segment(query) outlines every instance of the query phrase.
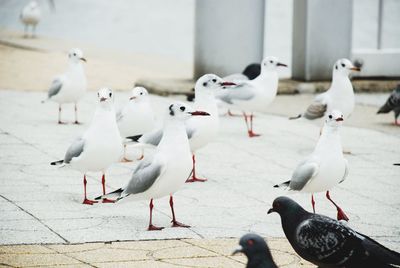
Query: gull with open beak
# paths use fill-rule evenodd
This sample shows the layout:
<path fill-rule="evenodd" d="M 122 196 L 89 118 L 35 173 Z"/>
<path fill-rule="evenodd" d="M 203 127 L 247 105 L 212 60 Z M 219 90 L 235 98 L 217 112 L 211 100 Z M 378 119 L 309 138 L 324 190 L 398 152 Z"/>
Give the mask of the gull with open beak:
<path fill-rule="evenodd" d="M 62 105 L 68 103 L 74 103 L 75 115 L 75 124 L 79 124 L 77 113 L 77 102 L 82 98 L 86 91 L 87 82 L 85 73 L 81 62 L 86 62 L 82 52 L 80 49 L 74 48 L 76 49 L 71 49 L 69 53 L 68 52 L 69 65 L 65 73 L 55 78 L 52 83 L 48 91 L 48 97 L 45 101 L 50 100 L 57 102 L 59 105 L 58 124 L 65 124 L 61 119 Z"/>

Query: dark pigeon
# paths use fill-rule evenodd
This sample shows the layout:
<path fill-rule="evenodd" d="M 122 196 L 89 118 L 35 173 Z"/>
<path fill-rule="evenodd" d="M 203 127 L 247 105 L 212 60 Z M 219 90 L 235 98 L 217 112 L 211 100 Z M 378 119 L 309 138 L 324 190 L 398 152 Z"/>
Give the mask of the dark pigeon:
<path fill-rule="evenodd" d="M 395 120 L 394 124 L 396 125 L 400 125 L 400 123 L 397 122 L 397 118 L 399 117 L 400 113 L 400 83 L 396 88 L 391 94 L 384 105 L 379 109 L 377 113 L 379 114 L 382 113 L 388 113 L 391 111 L 393 111 L 395 116 Z"/>
<path fill-rule="evenodd" d="M 377 267 L 375 268 L 396 267 L 393 265 L 400 265 L 400 254 L 387 248 L 370 238 L 362 234 L 357 232 L 338 221 L 322 215 L 307 212 L 297 203 L 291 199 L 286 197 L 278 197 L 273 201 L 273 206 L 267 213 L 276 212 L 281 216 L 282 228 L 287 238 L 295 251 L 304 259 L 320 267 L 333 267 L 356 268 L 361 267 L 368 268 Z"/>
<path fill-rule="evenodd" d="M 243 236 L 242 237 L 239 242 L 240 248 L 235 251 L 231 254 L 234 255 L 238 253 L 242 253 L 246 255 L 248 259 L 247 268 L 277 268 L 277 266 L 273 260 L 273 259 L 267 244 L 263 238 L 256 234 L 250 233 Z"/>

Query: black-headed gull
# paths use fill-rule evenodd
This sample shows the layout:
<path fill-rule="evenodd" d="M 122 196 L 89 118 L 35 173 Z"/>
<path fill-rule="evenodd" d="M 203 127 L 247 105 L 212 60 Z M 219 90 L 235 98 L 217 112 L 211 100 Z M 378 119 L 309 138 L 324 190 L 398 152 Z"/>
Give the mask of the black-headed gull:
<path fill-rule="evenodd" d="M 279 62 L 276 57 L 269 56 L 264 59 L 261 64 L 261 74 L 252 80 L 240 82 L 236 82 L 236 86 L 227 87 L 226 90 L 222 91 L 215 96 L 224 102 L 242 110 L 246 125 L 249 137 L 255 137 L 260 135 L 253 132 L 253 112 L 264 112 L 268 106 L 275 98 L 277 93 L 279 77 L 277 72 L 278 66 L 287 67 L 287 65 Z"/>
<path fill-rule="evenodd" d="M 151 131 L 155 126 L 155 116 L 150 101 L 148 91 L 143 87 L 135 87 L 133 90 L 128 102 L 117 115 L 117 122 L 122 138 L 126 138 L 139 135 Z M 126 143 L 124 146 L 124 161 L 131 162 L 126 157 Z"/>
<path fill-rule="evenodd" d="M 79 124 L 77 113 L 77 103 L 84 94 L 86 90 L 87 83 L 85 74 L 81 61 L 86 62 L 82 52 L 80 49 L 75 48 L 70 50 L 68 54 L 69 64 L 67 71 L 63 74 L 59 76 L 54 79 L 48 92 L 48 96 L 47 100 L 51 100 L 57 102 L 59 105 L 58 124 L 63 124 L 61 118 L 62 104 L 69 103 L 74 103 L 75 115 L 75 124 Z"/>
<path fill-rule="evenodd" d="M 326 198 L 331 201 L 337 209 L 337 216 L 338 220 L 344 220 L 348 221 L 348 218 L 341 208 L 330 198 L 329 190 L 340 183 L 344 181 L 348 174 L 348 161 L 344 158 L 342 148 L 339 130 L 342 124 L 344 117 L 342 113 L 334 109 L 327 117 L 326 121 L 319 139 L 314 150 L 311 155 L 304 160 L 300 162 L 294 171 L 290 180 L 273 187 L 278 187 L 283 186 L 287 187 L 291 190 L 303 192 L 311 193 L 311 201 L 314 213 L 315 211 L 315 203 L 313 193 L 326 191 Z"/>
<path fill-rule="evenodd" d="M 35 34 L 37 24 L 40 22 L 41 16 L 41 11 L 39 6 L 37 2 L 35 1 L 30 1 L 22 10 L 20 14 L 20 19 L 21 21 L 24 25 L 24 36 L 27 37 L 29 36 L 29 26 L 33 27 L 32 28 L 32 31 L 31 36 L 34 37 L 36 33 Z"/>
<path fill-rule="evenodd" d="M 86 178 L 86 172 L 102 172 L 102 186 L 103 194 L 105 194 L 105 175 L 106 171 L 110 165 L 121 160 L 123 153 L 123 146 L 119 130 L 116 121 L 113 100 L 113 93 L 111 89 L 103 88 L 97 92 L 99 103 L 94 115 L 91 124 L 81 137 L 75 140 L 68 149 L 63 160 L 52 162 L 51 165 L 67 165 L 83 173 L 84 195 L 84 199 L 83 204 L 91 205 L 97 201 L 87 199 L 86 188 L 87 181 Z M 113 202 L 107 199 L 103 202 Z"/>
<path fill-rule="evenodd" d="M 382 113 L 388 113 L 391 111 L 393 111 L 395 116 L 394 125 L 396 125 L 400 126 L 400 124 L 397 120 L 400 114 L 400 83 L 396 88 L 391 94 L 388 98 L 384 105 L 379 109 L 377 113 L 379 114 Z"/>
<path fill-rule="evenodd" d="M 173 194 L 183 185 L 190 174 L 192 169 L 192 164 L 190 146 L 186 131 L 185 122 L 194 116 L 205 116 L 210 114 L 203 111 L 196 111 L 186 104 L 179 102 L 175 102 L 168 107 L 167 114 L 165 119 L 162 138 L 157 147 L 155 154 L 151 157 L 145 157 L 134 170 L 130 180 L 127 185 L 106 195 L 97 197 L 96 200 L 107 198 L 112 198 L 119 200 L 129 196 L 132 200 L 143 199 L 150 199 L 150 216 L 148 230 L 159 230 L 163 229 L 152 224 L 153 199 L 170 195 L 170 204 L 172 215 L 172 227 L 190 227 L 180 223 L 176 220 L 173 203 Z"/>
<path fill-rule="evenodd" d="M 355 97 L 352 84 L 349 78 L 349 74 L 353 71 L 360 71 L 360 68 L 353 65 L 351 61 L 347 59 L 340 59 L 333 65 L 332 78 L 332 82 L 330 88 L 325 92 L 316 96 L 313 102 L 310 104 L 305 112 L 294 117 L 290 117 L 289 119 L 297 119 L 303 117 L 311 120 L 324 117 L 333 110 L 337 110 L 341 111 L 346 119 L 350 116 L 354 109 L 355 105 Z"/>

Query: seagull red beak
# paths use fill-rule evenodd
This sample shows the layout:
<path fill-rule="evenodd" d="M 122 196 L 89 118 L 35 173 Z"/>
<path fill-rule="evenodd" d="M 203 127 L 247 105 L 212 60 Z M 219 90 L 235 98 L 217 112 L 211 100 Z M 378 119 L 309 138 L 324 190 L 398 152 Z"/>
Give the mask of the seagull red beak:
<path fill-rule="evenodd" d="M 340 122 L 338 121 L 343 121 L 345 120 L 341 117 L 339 118 L 336 119 L 336 121 Z"/>
<path fill-rule="evenodd" d="M 362 70 L 358 67 L 351 67 L 350 70 L 359 72 Z"/>
<path fill-rule="evenodd" d="M 210 116 L 210 114 L 206 112 L 202 111 L 193 111 L 195 112 L 191 112 L 189 113 L 193 116 Z"/>
<path fill-rule="evenodd" d="M 225 81 L 226 82 L 221 82 L 220 85 L 223 86 L 231 86 L 238 85 L 236 83 Z"/>
<path fill-rule="evenodd" d="M 284 67 L 288 67 L 286 64 L 278 62 L 277 65 L 278 66 Z"/>
<path fill-rule="evenodd" d="M 87 60 L 86 59 L 82 57 L 81 59 L 80 57 L 80 60 L 85 62 L 86 64 Z"/>
<path fill-rule="evenodd" d="M 100 100 L 100 102 L 106 101 L 107 99 L 108 98 L 101 97 Z"/>

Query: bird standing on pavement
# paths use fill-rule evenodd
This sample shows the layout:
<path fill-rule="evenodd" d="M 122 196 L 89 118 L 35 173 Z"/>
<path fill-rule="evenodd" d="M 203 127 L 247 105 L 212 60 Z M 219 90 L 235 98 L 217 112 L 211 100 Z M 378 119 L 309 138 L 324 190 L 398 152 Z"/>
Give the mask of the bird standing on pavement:
<path fill-rule="evenodd" d="M 280 215 L 282 227 L 286 237 L 293 248 L 301 257 L 319 267 L 370 268 L 375 268 L 396 267 L 392 265 L 400 265 L 400 254 L 385 247 L 367 236 L 357 232 L 338 221 L 322 215 L 307 212 L 297 203 L 291 199 L 286 197 L 279 197 L 274 200 L 272 207 L 267 213 L 277 212 Z"/>
<path fill-rule="evenodd" d="M 234 251 L 231 255 L 234 255 L 238 253 L 242 253 L 246 255 L 248 262 L 245 268 L 278 268 L 273 259 L 268 246 L 264 239 L 260 236 L 256 234 L 250 233 L 241 237 L 239 242 L 240 248 Z"/>
<path fill-rule="evenodd" d="M 242 110 L 246 125 L 249 137 L 255 137 L 260 135 L 253 132 L 253 112 L 264 112 L 268 106 L 275 98 L 277 93 L 279 77 L 278 78 L 277 68 L 281 66 L 287 67 L 287 65 L 279 62 L 277 58 L 273 57 L 266 57 L 261 64 L 261 74 L 252 80 L 240 82 L 238 82 L 236 86 L 226 88 L 215 96 L 224 102 Z"/>
<path fill-rule="evenodd" d="M 287 187 L 292 190 L 311 193 L 311 201 L 314 213 L 315 211 L 315 203 L 313 193 L 325 191 L 327 199 L 333 203 L 337 210 L 337 216 L 338 220 L 344 220 L 348 221 L 348 218 L 341 208 L 330 198 L 329 190 L 338 184 L 344 181 L 348 174 L 348 162 L 343 156 L 341 141 L 339 131 L 343 121 L 343 115 L 341 112 L 334 110 L 328 115 L 320 137 L 314 150 L 311 155 L 301 162 L 298 165 L 293 173 L 291 180 L 285 182 L 279 185 L 275 185 L 274 187 Z"/>
<path fill-rule="evenodd" d="M 142 134 L 150 131 L 154 128 L 155 124 L 155 118 L 152 106 L 151 105 L 148 92 L 144 87 L 135 87 L 132 91 L 131 98 L 130 96 L 129 101 L 117 115 L 117 121 L 120 132 L 122 138 L 126 138 Z M 126 157 L 126 143 L 124 146 L 124 161 L 131 162 Z"/>
<path fill-rule="evenodd" d="M 69 103 L 74 103 L 75 107 L 75 124 L 79 124 L 77 113 L 77 103 L 84 94 L 86 90 L 87 83 L 85 74 L 81 61 L 86 62 L 82 52 L 80 49 L 75 48 L 70 50 L 68 54 L 69 61 L 69 65 L 67 71 L 63 74 L 54 79 L 48 92 L 48 96 L 47 100 L 51 100 L 57 102 L 59 105 L 58 124 L 64 124 L 61 119 L 62 104 Z"/>
<path fill-rule="evenodd" d="M 107 198 L 111 198 L 119 200 L 129 196 L 132 200 L 143 199 L 150 199 L 150 216 L 148 230 L 160 230 L 164 228 L 153 225 L 152 221 L 153 199 L 170 196 L 170 204 L 172 215 L 172 227 L 190 227 L 177 221 L 175 216 L 173 199 L 173 195 L 185 182 L 189 176 L 192 169 L 191 152 L 184 122 L 193 116 L 206 116 L 210 114 L 202 111 L 196 111 L 182 103 L 178 102 L 170 105 L 168 109 L 168 113 L 164 123 L 163 135 L 158 145 L 154 156 L 149 158 L 145 157 L 139 164 L 133 172 L 131 179 L 126 186 L 110 193 L 96 198 L 96 200 Z"/>
<path fill-rule="evenodd" d="M 384 105 L 379 109 L 377 113 L 379 114 L 382 113 L 388 113 L 391 111 L 395 112 L 394 113 L 395 118 L 394 125 L 400 126 L 400 124 L 397 120 L 400 114 L 400 83 L 396 88 L 391 94 Z"/>
<path fill-rule="evenodd" d="M 87 182 L 86 177 L 86 172 L 102 172 L 102 186 L 103 194 L 105 194 L 105 174 L 108 167 L 121 159 L 123 152 L 123 147 L 121 138 L 116 121 L 113 100 L 113 93 L 111 89 L 103 88 L 97 92 L 99 103 L 90 126 L 82 136 L 74 141 L 68 149 L 63 160 L 52 162 L 51 165 L 71 166 L 72 168 L 80 171 L 84 174 L 83 178 L 84 190 L 84 199 L 83 204 L 91 205 L 97 201 L 87 199 L 86 186 Z M 110 200 L 106 199 L 102 202 L 113 202 Z"/>
<path fill-rule="evenodd" d="M 24 25 L 24 37 L 28 37 L 29 35 L 29 26 L 33 27 L 32 28 L 32 31 L 31 36 L 33 37 L 37 34 L 35 33 L 37 24 L 40 22 L 41 16 L 41 11 L 39 6 L 37 2 L 35 1 L 30 1 L 22 10 L 20 14 L 20 19 L 21 21 Z"/>
<path fill-rule="evenodd" d="M 294 117 L 290 117 L 289 119 L 297 119 L 303 117 L 311 120 L 324 117 L 333 110 L 337 110 L 341 111 L 346 119 L 350 116 L 354 109 L 355 105 L 355 99 L 353 87 L 349 78 L 349 74 L 353 71 L 360 71 L 360 68 L 353 65 L 349 59 L 340 59 L 333 65 L 332 80 L 330 88 L 325 92 L 316 96 L 313 102 L 304 113 Z"/>

